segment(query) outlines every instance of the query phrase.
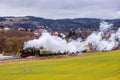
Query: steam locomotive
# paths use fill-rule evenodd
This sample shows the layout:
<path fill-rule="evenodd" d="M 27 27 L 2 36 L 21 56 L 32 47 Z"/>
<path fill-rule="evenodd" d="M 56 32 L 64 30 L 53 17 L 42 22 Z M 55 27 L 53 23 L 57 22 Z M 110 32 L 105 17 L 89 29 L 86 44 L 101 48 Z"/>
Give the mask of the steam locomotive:
<path fill-rule="evenodd" d="M 27 49 L 20 51 L 21 55 L 20 54 L 21 58 L 25 58 L 31 56 L 38 56 L 36 57 L 48 56 L 61 55 L 68 54 L 66 53 L 59 53 L 61 52 L 56 53 L 54 52 L 48 51 L 41 49 Z"/>

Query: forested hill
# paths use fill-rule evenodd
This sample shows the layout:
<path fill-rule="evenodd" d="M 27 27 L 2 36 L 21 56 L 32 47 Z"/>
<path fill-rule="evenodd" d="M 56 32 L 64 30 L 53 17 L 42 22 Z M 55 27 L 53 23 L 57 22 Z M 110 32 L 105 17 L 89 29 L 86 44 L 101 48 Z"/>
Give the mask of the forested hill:
<path fill-rule="evenodd" d="M 58 31 L 67 31 L 80 29 L 83 30 L 89 29 L 90 30 L 97 30 L 99 27 L 99 23 L 104 19 L 88 18 L 83 18 L 67 19 L 47 19 L 39 17 L 30 16 L 27 16 L 23 17 L 0 17 L 0 27 L 1 27 L 5 26 L 4 27 L 8 26 L 6 27 L 16 28 L 21 27 L 26 28 L 30 28 L 34 30 L 34 29 L 41 28 L 49 30 Z M 114 27 L 112 28 L 116 29 L 120 27 L 120 19 L 105 19 L 105 21 L 109 22 L 114 24 Z"/>

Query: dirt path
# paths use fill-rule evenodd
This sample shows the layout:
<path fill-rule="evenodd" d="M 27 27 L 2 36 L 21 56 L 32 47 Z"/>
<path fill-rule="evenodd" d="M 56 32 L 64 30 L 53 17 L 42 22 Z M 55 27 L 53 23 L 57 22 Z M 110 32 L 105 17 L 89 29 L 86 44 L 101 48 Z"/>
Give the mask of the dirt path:
<path fill-rule="evenodd" d="M 12 59 L 0 60 L 0 65 L 11 63 L 18 62 L 30 61 L 43 60 L 54 59 L 58 59 L 71 58 L 79 55 L 75 54 L 72 54 L 70 55 L 64 55 L 50 56 L 45 57 L 31 58 L 26 58 L 16 59 Z"/>

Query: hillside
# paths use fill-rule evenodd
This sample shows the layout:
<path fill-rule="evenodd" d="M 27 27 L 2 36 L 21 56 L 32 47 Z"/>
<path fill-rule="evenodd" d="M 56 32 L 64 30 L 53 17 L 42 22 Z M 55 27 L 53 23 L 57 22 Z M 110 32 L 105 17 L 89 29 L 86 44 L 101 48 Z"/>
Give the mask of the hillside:
<path fill-rule="evenodd" d="M 120 80 L 120 63 L 119 65 L 120 57 L 120 50 L 115 50 L 117 51 L 105 52 L 98 52 L 86 54 L 82 54 L 82 55 L 70 58 L 56 59 L 38 60 L 33 59 L 33 61 L 28 59 L 28 60 L 26 59 L 22 61 L 17 60 L 16 62 L 6 63 L 5 64 L 1 63 L 0 68 L 0 80 L 41 80 L 39 79 L 46 80 Z"/>
<path fill-rule="evenodd" d="M 34 30 L 34 29 L 41 28 L 51 31 L 51 30 L 54 31 L 65 31 L 76 30 L 80 29 L 82 31 L 86 31 L 86 29 L 93 30 L 91 31 L 96 30 L 99 28 L 99 24 L 101 20 L 104 20 L 102 19 L 90 18 L 83 18 L 67 19 L 47 19 L 39 17 L 30 16 L 26 16 L 24 17 L 1 17 L 0 19 L 0 23 L 1 25 L 0 26 L 5 26 L 15 28 L 21 27 L 26 28 L 30 28 Z M 114 25 L 113 29 L 117 29 L 120 25 L 120 19 L 115 19 L 107 20 L 109 19 L 104 19 L 105 21 L 109 22 L 114 24 Z"/>

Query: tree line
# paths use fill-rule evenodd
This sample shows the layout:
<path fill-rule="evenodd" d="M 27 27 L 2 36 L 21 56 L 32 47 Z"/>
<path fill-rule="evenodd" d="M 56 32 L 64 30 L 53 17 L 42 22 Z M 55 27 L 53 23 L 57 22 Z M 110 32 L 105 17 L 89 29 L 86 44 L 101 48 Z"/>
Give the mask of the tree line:
<path fill-rule="evenodd" d="M 0 52 L 4 54 L 5 55 L 12 55 L 10 54 L 15 55 L 19 55 L 21 50 L 23 49 L 24 42 L 34 38 L 33 35 L 29 34 L 27 34 L 24 32 L 22 32 L 14 30 L 9 30 L 11 31 L 0 31 Z"/>

